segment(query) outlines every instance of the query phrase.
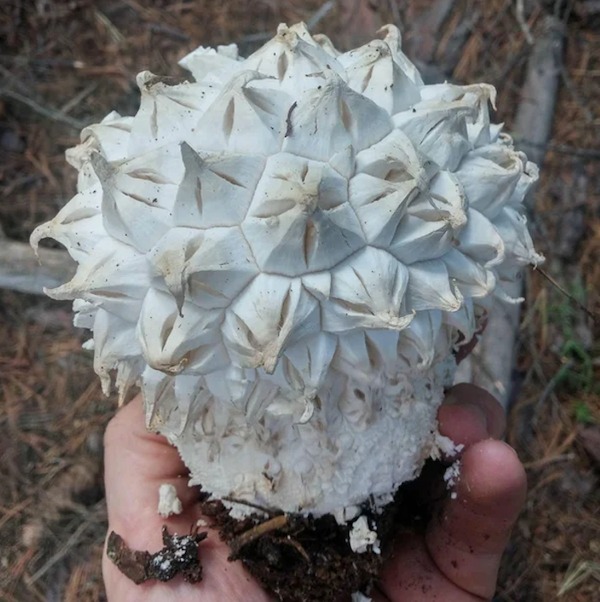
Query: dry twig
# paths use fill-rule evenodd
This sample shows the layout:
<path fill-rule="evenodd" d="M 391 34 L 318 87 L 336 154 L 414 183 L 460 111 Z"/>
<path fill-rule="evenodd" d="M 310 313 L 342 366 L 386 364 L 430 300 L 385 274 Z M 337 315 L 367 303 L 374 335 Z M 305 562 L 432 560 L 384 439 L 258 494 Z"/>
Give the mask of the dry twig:
<path fill-rule="evenodd" d="M 83 129 L 87 124 L 80 120 L 73 118 L 50 106 L 44 106 L 37 102 L 31 98 L 27 97 L 20 93 L 10 89 L 2 88 L 0 91 L 0 97 L 8 98 L 23 104 L 27 106 L 37 113 L 54 121 L 58 121 L 78 130 Z"/>

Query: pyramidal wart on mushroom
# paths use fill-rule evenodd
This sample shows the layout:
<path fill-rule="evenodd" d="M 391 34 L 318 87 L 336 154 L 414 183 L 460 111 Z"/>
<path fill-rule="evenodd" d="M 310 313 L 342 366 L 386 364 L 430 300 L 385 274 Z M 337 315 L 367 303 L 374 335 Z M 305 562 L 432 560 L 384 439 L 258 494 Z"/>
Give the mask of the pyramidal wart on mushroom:
<path fill-rule="evenodd" d="M 35 249 L 45 236 L 62 242 L 79 266 L 72 281 L 46 292 L 55 299 L 74 299 L 75 325 L 93 330 L 94 367 L 108 394 L 113 370 L 122 401 L 134 383 L 143 391 L 148 429 L 161 433 L 178 449 L 191 474 L 190 485 L 200 485 L 215 498 L 226 498 L 235 517 L 257 511 L 247 503 L 315 517 L 331 514 L 348 523 L 349 541 L 357 554 L 378 544 L 361 510 L 385 507 L 401 483 L 417 477 L 425 461 L 447 443 L 437 432 L 436 414 L 445 388 L 453 382 L 456 348 L 474 336 L 493 296 L 513 302 L 504 291 L 524 265 L 540 262 L 527 229 L 522 202 L 538 171 L 488 117 L 496 92 L 490 85 L 424 85 L 416 68 L 401 51 L 399 30 L 388 24 L 376 41 L 340 54 L 325 35 L 311 35 L 302 24 L 279 27 L 275 37 L 248 58 L 240 58 L 235 45 L 197 49 L 180 61 L 194 79 L 173 85 L 147 71 L 138 75 L 142 104 L 134 117 L 113 113 L 82 131 L 81 144 L 67 152 L 67 160 L 79 171 L 78 194 L 49 222 L 38 227 L 30 238 Z"/>

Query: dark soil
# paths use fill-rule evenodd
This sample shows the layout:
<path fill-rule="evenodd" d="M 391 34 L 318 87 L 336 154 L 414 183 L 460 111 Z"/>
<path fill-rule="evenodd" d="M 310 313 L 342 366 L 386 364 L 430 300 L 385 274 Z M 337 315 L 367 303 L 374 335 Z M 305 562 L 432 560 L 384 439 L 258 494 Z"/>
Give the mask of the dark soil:
<path fill-rule="evenodd" d="M 446 495 L 442 477 L 444 466 L 439 462 L 429 462 L 418 480 L 401 485 L 393 501 L 377 513 L 367 505 L 360 514 L 367 516 L 369 524 L 379 535 L 381 554 L 369 549 L 361 554 L 353 552 L 349 543 L 349 533 L 352 523 L 339 525 L 331 514 L 317 518 L 295 514 L 260 512 L 241 520 L 233 519 L 222 501 L 206 499 L 201 502 L 202 511 L 231 549 L 230 560 L 241 560 L 253 576 L 282 602 L 347 602 L 353 592 L 360 591 L 368 596 L 374 588 L 382 565 L 391 550 L 393 542 L 405 532 L 420 531 L 429 520 L 437 502 Z"/>

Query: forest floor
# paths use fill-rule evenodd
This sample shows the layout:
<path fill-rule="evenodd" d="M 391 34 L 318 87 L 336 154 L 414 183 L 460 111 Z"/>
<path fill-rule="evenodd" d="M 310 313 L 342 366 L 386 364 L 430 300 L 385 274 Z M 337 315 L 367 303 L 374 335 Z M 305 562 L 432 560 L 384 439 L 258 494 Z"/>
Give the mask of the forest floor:
<path fill-rule="evenodd" d="M 529 475 L 529 497 L 503 562 L 496 599 L 504 602 L 560 600 L 578 602 L 597 600 L 600 589 L 600 331 L 583 306 L 598 316 L 600 309 L 600 15 L 596 2 L 490 1 L 456 0 L 429 33 L 418 30 L 435 1 L 373 1 L 360 18 L 348 10 L 352 2 L 249 0 L 214 1 L 114 0 L 98 3 L 91 0 L 3 0 L 0 10 L 0 229 L 11 240 L 26 241 L 35 226 L 53 216 L 75 191 L 75 173 L 64 161 L 64 151 L 78 142 L 80 128 L 101 118 L 112 109 L 131 115 L 140 101 L 134 76 L 144 68 L 160 74 L 181 75 L 176 61 L 196 46 L 237 42 L 245 55 L 270 38 L 279 22 L 307 21 L 343 48 L 359 39 L 365 18 L 374 24 L 401 20 L 407 50 L 438 66 L 443 76 L 458 83 L 488 82 L 498 87 L 497 119 L 511 131 L 532 46 L 547 13 L 554 11 L 563 24 L 565 42 L 554 121 L 531 216 L 536 246 L 547 258 L 544 269 L 554 282 L 533 269 L 525 274 L 526 296 L 518 342 L 517 393 L 509 415 L 508 442 L 518 450 Z M 89 354 L 80 349 L 87 334 L 72 327 L 70 304 L 7 290 L 0 291 L 0 601 L 103 601 L 100 561 L 106 523 L 102 481 L 102 431 L 116 407 L 116 399 L 103 397 Z"/>

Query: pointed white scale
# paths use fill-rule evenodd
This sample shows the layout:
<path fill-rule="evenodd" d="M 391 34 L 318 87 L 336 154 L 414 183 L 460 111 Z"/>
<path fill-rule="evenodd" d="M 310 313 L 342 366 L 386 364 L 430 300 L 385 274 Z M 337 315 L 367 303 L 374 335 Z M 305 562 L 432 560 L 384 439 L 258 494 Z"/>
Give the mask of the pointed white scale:
<path fill-rule="evenodd" d="M 419 193 L 415 180 L 409 180 L 401 182 L 391 182 L 362 173 L 353 177 L 349 183 L 349 201 L 356 212 L 368 243 L 387 248 L 393 238 L 394 234 L 405 215 L 408 205 Z"/>
<path fill-rule="evenodd" d="M 493 86 L 486 84 L 477 84 L 462 86 L 446 83 L 424 86 L 421 90 L 421 96 L 423 100 L 432 101 L 452 102 L 466 100 L 476 108 L 477 115 L 473 122 L 467 122 L 468 138 L 474 148 L 485 145 L 495 141 L 496 137 L 494 130 L 490 129 L 489 104 L 496 109 L 496 91 Z"/>
<path fill-rule="evenodd" d="M 195 422 L 203 409 L 210 402 L 211 397 L 208 393 L 203 377 L 196 375 L 180 374 L 173 377 L 169 376 L 155 370 L 157 377 L 157 383 L 168 382 L 172 384 L 167 389 L 170 395 L 175 395 L 178 401 L 177 406 L 177 411 L 168 413 L 168 427 L 170 439 L 174 440 L 183 436 L 185 432 L 193 429 Z M 155 404 L 155 415 L 158 408 Z"/>
<path fill-rule="evenodd" d="M 178 190 L 173 211 L 173 217 L 175 225 L 199 228 L 208 228 L 240 224 L 247 211 L 265 164 L 264 158 L 260 156 L 223 153 L 198 153 L 185 142 L 181 144 L 181 153 L 186 172 Z"/>
<path fill-rule="evenodd" d="M 226 84 L 203 114 L 194 129 L 183 138 L 192 148 L 210 151 L 226 151 L 232 153 L 269 155 L 279 150 L 289 108 L 293 101 L 286 93 L 270 89 L 263 89 L 258 85 L 253 85 L 266 77 L 254 71 L 243 71 Z"/>
<path fill-rule="evenodd" d="M 169 374 L 178 374 L 188 366 L 194 366 L 195 372 L 204 374 L 226 366 L 229 360 L 221 341 L 220 327 L 222 320 L 222 310 L 201 310 L 192 304 L 186 303 L 179 309 L 174 298 L 170 295 L 151 288 L 145 298 L 141 309 L 137 333 L 145 359 L 151 367 Z"/>
<path fill-rule="evenodd" d="M 141 351 L 135 337 L 135 325 L 100 308 L 96 313 L 93 327 L 94 335 L 94 370 L 101 380 L 103 391 L 107 396 L 110 392 L 110 372 L 121 363 L 129 364 L 136 369 L 136 373 L 130 375 L 134 382 L 141 372 L 141 367 L 138 361 Z"/>
<path fill-rule="evenodd" d="M 199 307 L 207 310 L 229 306 L 259 272 L 251 253 L 250 248 L 238 228 L 216 228 L 206 232 L 201 244 L 186 262 L 184 269 L 184 275 L 187 285 L 187 299 Z"/>
<path fill-rule="evenodd" d="M 396 348 L 400 331 L 394 330 L 356 329 L 339 335 L 339 341 L 332 365 L 338 371 L 344 374 L 353 381 L 367 383 L 386 371 L 392 365 L 397 364 Z M 386 336 L 380 336 L 384 331 Z"/>
<path fill-rule="evenodd" d="M 431 179 L 438 171 L 438 167 L 412 143 L 408 136 L 399 129 L 395 129 L 375 145 L 361 151 L 356 157 L 356 171 L 389 181 L 398 182 L 414 179 L 418 188 L 425 191 Z"/>
<path fill-rule="evenodd" d="M 128 147 L 131 130 L 133 122 L 133 118 L 128 116 L 121 116 L 118 112 L 114 111 L 106 116 L 100 123 L 88 126 L 81 131 L 81 140 L 82 144 L 88 144 L 102 153 L 106 160 L 111 162 L 125 160 L 128 155 Z M 68 162 L 72 165 L 79 168 L 75 163 L 75 157 L 67 151 L 66 156 Z M 74 149 L 75 151 L 80 148 L 79 146 Z"/>
<path fill-rule="evenodd" d="M 408 210 L 410 214 L 431 221 L 444 221 L 456 234 L 463 228 L 467 221 L 466 209 L 467 205 L 465 194 L 459 180 L 451 171 L 439 171 L 432 179 L 428 190 L 419 195 L 411 205 Z"/>
<path fill-rule="evenodd" d="M 215 87 L 223 85 L 244 68 L 244 64 L 238 55 L 238 50 L 236 44 L 231 44 L 227 46 L 220 46 L 216 48 L 206 47 L 199 47 L 180 59 L 179 65 L 191 73 L 197 83 L 210 84 Z"/>
<path fill-rule="evenodd" d="M 527 160 L 526 156 L 522 153 L 518 153 L 524 166 L 523 172 L 515 187 L 512 195 L 508 202 L 508 205 L 518 208 L 522 206 L 524 199 L 532 187 L 539 180 L 539 170 L 537 165 Z"/>
<path fill-rule="evenodd" d="M 315 89 L 306 90 L 298 96 L 297 105 L 290 112 L 282 149 L 286 152 L 318 161 L 327 161 L 333 156 L 351 145 L 358 151 L 377 143 L 391 131 L 392 127 L 389 115 L 375 103 L 352 90 L 341 78 L 330 75 Z"/>
<path fill-rule="evenodd" d="M 314 42 L 320 46 L 326 53 L 335 58 L 339 57 L 342 53 L 336 49 L 331 40 L 327 35 L 321 33 L 312 35 Z"/>
<path fill-rule="evenodd" d="M 79 264 L 76 274 L 71 281 L 59 287 L 46 291 L 53 299 L 70 299 L 80 297 L 127 321 L 135 323 L 138 317 L 142 301 L 150 284 L 150 273 L 146 257 L 128 246 L 104 238 L 95 246 L 93 254 L 86 261 Z M 136 274 L 136 278 L 131 278 L 131 274 Z"/>
<path fill-rule="evenodd" d="M 392 24 L 386 24 L 379 29 L 377 33 L 383 35 L 383 40 L 388 46 L 392 54 L 394 61 L 400 68 L 410 79 L 416 86 L 423 86 L 423 81 L 417 68 L 401 50 L 402 39 L 400 31 L 398 27 Z"/>
<path fill-rule="evenodd" d="M 278 27 L 277 36 L 254 53 L 244 61 L 244 68 L 257 71 L 270 78 L 265 84 L 285 91 L 292 95 L 296 94 L 298 90 L 298 81 L 302 81 L 305 88 L 316 87 L 322 83 L 322 79 L 329 73 L 335 73 L 338 77 L 345 78 L 344 70 L 331 55 L 322 48 L 312 37 L 304 25 L 300 24 L 289 27 L 282 24 Z"/>
<path fill-rule="evenodd" d="M 73 324 L 79 328 L 86 328 L 92 330 L 95 316 L 98 309 L 96 305 L 77 297 L 73 302 L 73 308 L 74 314 Z"/>
<path fill-rule="evenodd" d="M 458 249 L 452 248 L 442 257 L 449 275 L 453 282 L 461 292 L 463 298 L 477 298 L 484 297 L 492 293 L 495 286 L 495 280 L 493 272 L 462 253 Z"/>
<path fill-rule="evenodd" d="M 183 305 L 186 289 L 186 278 L 185 269 L 186 263 L 193 253 L 202 245 L 204 237 L 204 231 L 191 228 L 173 228 L 167 232 L 147 254 L 148 259 L 156 276 L 164 282 L 167 289 L 174 297 L 179 308 Z M 155 283 L 155 286 L 159 287 L 161 283 Z"/>
<path fill-rule="evenodd" d="M 411 109 L 398 113 L 393 116 L 394 127 L 400 128 L 420 150 L 437 163 L 440 168 L 451 171 L 455 170 L 464 156 L 472 147 L 468 138 L 467 121 L 472 121 L 476 116 L 476 110 L 470 103 L 463 101 L 458 101 L 451 103 L 421 101 Z"/>
<path fill-rule="evenodd" d="M 238 228 L 215 228 L 207 231 L 190 228 L 175 228 L 162 238 L 149 254 L 149 258 L 157 275 L 164 280 L 166 290 L 171 292 L 180 307 L 184 299 L 205 310 L 227 307 L 237 295 L 259 271 L 253 261 L 251 251 Z M 158 282 L 153 284 L 158 288 L 162 288 Z"/>
<path fill-rule="evenodd" d="M 300 279 L 292 279 L 277 275 L 259 274 L 245 290 L 245 294 L 237 299 L 235 303 L 227 310 L 223 330 L 226 345 L 232 355 L 241 366 L 247 368 L 262 367 L 268 372 L 272 372 L 279 357 L 285 348 L 307 335 L 319 332 L 321 328 L 319 306 L 315 298 L 305 290 Z"/>
<path fill-rule="evenodd" d="M 121 359 L 117 363 L 115 381 L 115 387 L 118 392 L 118 406 L 122 407 L 125 402 L 132 387 L 139 387 L 140 379 L 146 366 L 145 359 L 140 355 L 133 356 L 130 361 Z"/>
<path fill-rule="evenodd" d="M 469 208 L 467 213 L 468 217 L 466 225 L 459 234 L 457 240 L 457 248 L 463 253 L 487 267 L 491 267 L 500 263 L 504 260 L 504 241 L 491 222 L 477 210 Z"/>
<path fill-rule="evenodd" d="M 407 109 L 416 103 L 420 101 L 419 85 L 415 83 L 396 61 L 388 44 L 381 40 L 374 40 L 368 44 L 339 56 L 338 60 L 345 69 L 348 77 L 348 84 L 352 89 L 377 103 L 391 115 Z"/>
<path fill-rule="evenodd" d="M 406 327 L 414 317 L 410 311 L 405 311 L 404 297 L 408 281 L 408 269 L 387 252 L 380 249 L 368 247 L 334 270 L 329 301 L 323 304 L 323 328 L 329 332 L 344 332 L 356 328 L 382 328 L 401 329 Z"/>
<path fill-rule="evenodd" d="M 67 162 L 78 170 L 77 190 L 82 191 L 92 187 L 96 187 L 99 181 L 91 163 L 91 155 L 99 151 L 108 161 L 121 161 L 126 159 L 132 121 L 133 117 L 123 117 L 115 111 L 111 111 L 100 123 L 91 125 L 83 129 L 81 133 L 81 143 L 73 148 L 67 149 L 65 156 Z"/>
<path fill-rule="evenodd" d="M 286 153 L 279 153 L 269 158 L 263 176 L 258 185 L 247 216 L 242 225 L 244 234 L 251 246 L 258 265 L 266 271 L 292 276 L 312 271 L 318 271 L 332 267 L 364 245 L 362 230 L 354 212 L 347 202 L 347 181 L 328 165 Z"/>
<path fill-rule="evenodd" d="M 535 251 L 532 239 L 527 227 L 527 220 L 523 212 L 509 206 L 505 206 L 500 212 L 493 221 L 494 227 L 502 237 L 504 241 L 507 261 L 504 263 L 510 263 L 514 265 L 525 265 L 530 264 L 537 265 L 543 262 L 543 257 L 537 253 Z"/>
<path fill-rule="evenodd" d="M 425 220 L 409 214 L 402 219 L 389 244 L 389 252 L 400 261 L 407 265 L 426 260 L 439 258 L 451 248 L 454 235 L 448 223 L 442 220 Z"/>
<path fill-rule="evenodd" d="M 494 218 L 511 197 L 523 173 L 524 168 L 522 157 L 510 147 L 504 145 L 494 144 L 478 148 L 465 157 L 455 175 L 460 181 L 471 206 L 490 219 Z"/>
<path fill-rule="evenodd" d="M 142 381 L 142 391 L 144 400 L 146 428 L 152 432 L 162 432 L 170 417 L 175 408 L 171 401 L 174 392 L 175 384 L 175 377 L 154 369 L 147 365 L 143 372 Z"/>
<path fill-rule="evenodd" d="M 103 192 L 102 207 L 105 229 L 116 239 L 133 246 L 141 252 L 148 252 L 159 238 L 166 233 L 173 224 L 172 212 L 178 185 L 183 175 L 183 165 L 177 146 L 162 148 L 120 164 L 111 164 L 98 154 L 92 155 L 92 163 L 101 183 Z"/>
<path fill-rule="evenodd" d="M 436 358 L 436 352 L 443 356 L 445 351 L 444 348 L 440 349 L 437 340 L 439 335 L 442 322 L 442 311 L 438 310 L 433 310 L 426 312 L 418 312 L 410 325 L 399 334 L 398 344 L 396 349 L 398 354 L 408 360 L 411 365 L 426 368 L 430 366 Z"/>
<path fill-rule="evenodd" d="M 103 226 L 103 219 L 101 213 L 102 193 L 99 185 L 80 192 L 67 203 L 52 220 L 37 227 L 30 236 L 30 243 L 37 255 L 39 243 L 43 238 L 52 238 L 64 245 L 70 256 L 79 263 L 84 263 L 98 243 L 107 236 Z"/>
<path fill-rule="evenodd" d="M 311 389 L 315 391 L 320 387 L 327 376 L 330 364 L 337 347 L 337 337 L 323 332 L 308 337 L 289 347 L 283 355 L 283 361 L 278 364 L 277 371 L 284 372 L 283 377 L 289 387 L 298 390 Z"/>
<path fill-rule="evenodd" d="M 461 308 L 454 312 L 443 312 L 443 323 L 463 336 L 461 344 L 465 344 L 470 342 L 475 334 L 478 327 L 478 323 L 475 316 L 474 299 L 466 298 Z"/>
<path fill-rule="evenodd" d="M 141 101 L 139 110 L 133 119 L 127 156 L 133 157 L 170 143 L 177 143 L 186 137 L 190 129 L 190 125 L 198 121 L 217 96 L 218 90 L 207 85 L 187 82 L 171 85 L 167 79 L 153 74 L 145 70 L 137 76 L 137 83 L 141 93 Z"/>
<path fill-rule="evenodd" d="M 451 280 L 445 263 L 440 258 L 416 263 L 409 266 L 408 300 L 408 309 L 415 311 L 438 309 L 451 312 L 459 309 L 463 300 L 461 293 Z"/>

